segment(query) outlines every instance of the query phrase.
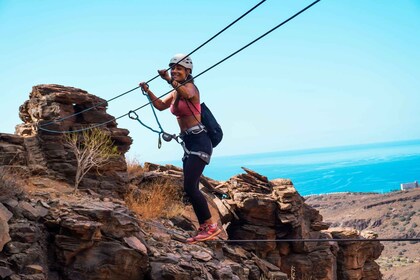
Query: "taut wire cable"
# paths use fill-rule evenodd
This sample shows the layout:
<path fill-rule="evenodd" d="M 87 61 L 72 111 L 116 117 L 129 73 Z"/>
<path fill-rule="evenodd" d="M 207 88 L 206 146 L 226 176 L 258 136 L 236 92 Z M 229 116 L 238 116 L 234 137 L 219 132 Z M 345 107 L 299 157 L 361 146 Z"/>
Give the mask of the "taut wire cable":
<path fill-rule="evenodd" d="M 37 126 L 40 128 L 51 124 L 56 122 L 60 122 L 67 119 L 78 115 L 91 110 L 100 106 L 106 104 L 127 94 L 139 88 L 139 86 L 118 95 L 110 99 L 96 104 L 79 112 L 73 114 L 56 120 L 53 120 L 47 123 Z M 267 0 L 265 0 L 260 1 L 260 2 L 238 18 L 221 30 L 209 39 L 203 43 L 198 47 L 192 51 L 181 60 L 180 61 L 175 64 L 177 64 L 182 61 L 186 57 L 191 55 L 211 41 L 232 26 L 251 12 L 266 1 Z M 147 81 L 146 83 L 148 83 L 160 76 L 156 74 L 156 76 Z M 167 70 L 171 69 L 170 68 L 170 67 L 166 69 Z"/>
<path fill-rule="evenodd" d="M 177 87 L 163 94 L 135 109 L 130 111 L 130 112 L 122 115 L 118 117 L 102 123 L 94 125 L 93 126 L 77 130 L 69 131 L 60 131 L 50 130 L 39 127 L 39 129 L 52 133 L 66 133 L 79 132 L 90 129 L 98 127 L 127 116 L 131 112 L 135 112 L 147 106 L 157 100 L 163 97 L 187 83 L 194 79 L 195 79 L 224 62 L 235 55 L 247 48 L 269 34 L 291 20 L 321 1 L 322 0 L 317 0 L 312 3 L 279 24 L 271 29 L 252 41 L 215 64 L 198 74 L 194 77 L 187 80 L 182 83 Z"/>
<path fill-rule="evenodd" d="M 189 79 L 180 84 L 177 88 L 171 90 L 163 94 L 150 102 L 143 105 L 131 111 L 136 111 L 141 109 L 153 102 L 165 96 L 174 90 L 175 90 L 181 86 L 189 82 L 193 79 L 195 79 L 224 62 L 233 56 L 237 54 L 250 46 L 283 25 L 299 15 L 314 5 L 321 1 L 322 0 L 317 0 L 284 21 L 276 26 L 257 38 L 246 45 L 218 62 L 212 66 L 203 71 L 192 78 Z"/>
<path fill-rule="evenodd" d="M 345 238 L 341 239 L 337 238 L 325 239 L 319 239 L 289 238 L 282 239 L 246 239 L 242 240 L 238 239 L 215 239 L 202 241 L 202 242 L 213 243 L 250 243 L 254 242 L 258 243 L 263 242 L 371 242 L 375 241 L 380 242 L 420 242 L 420 238 L 374 238 L 370 239 L 366 238 Z M 139 223 L 141 223 L 164 230 L 167 234 L 180 234 L 174 230 L 169 229 L 163 226 L 143 220 L 139 220 L 137 216 L 130 215 L 125 213 L 118 212 L 119 215 L 125 216 L 131 219 L 136 218 Z M 114 211 L 114 209 L 100 205 L 104 209 Z"/>

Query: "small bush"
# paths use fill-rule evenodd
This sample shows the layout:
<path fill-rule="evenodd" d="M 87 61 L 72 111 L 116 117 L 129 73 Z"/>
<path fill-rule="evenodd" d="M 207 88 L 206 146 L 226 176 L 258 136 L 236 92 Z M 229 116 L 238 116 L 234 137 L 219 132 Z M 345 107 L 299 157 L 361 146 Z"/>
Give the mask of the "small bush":
<path fill-rule="evenodd" d="M 127 165 L 127 169 L 128 177 L 130 178 L 134 178 L 139 176 L 143 174 L 144 172 L 143 168 L 140 163 L 137 159 L 132 159 L 126 158 Z"/>
<path fill-rule="evenodd" d="M 148 220 L 161 217 L 164 218 L 169 218 L 181 215 L 184 210 L 185 206 L 182 201 L 182 192 L 173 187 L 169 182 L 161 181 L 153 181 L 155 182 L 143 184 L 141 189 L 133 188 L 129 191 L 125 198 L 125 200 L 129 208 L 142 218 Z"/>
<path fill-rule="evenodd" d="M 90 170 L 96 170 L 97 171 L 108 163 L 113 158 L 120 156 L 117 145 L 116 147 L 109 131 L 98 129 L 100 128 L 95 128 L 87 129 L 80 132 L 74 132 L 65 134 L 63 139 L 65 145 L 69 147 L 73 152 L 77 163 L 77 167 L 75 177 L 75 191 L 77 191 L 82 180 Z"/>

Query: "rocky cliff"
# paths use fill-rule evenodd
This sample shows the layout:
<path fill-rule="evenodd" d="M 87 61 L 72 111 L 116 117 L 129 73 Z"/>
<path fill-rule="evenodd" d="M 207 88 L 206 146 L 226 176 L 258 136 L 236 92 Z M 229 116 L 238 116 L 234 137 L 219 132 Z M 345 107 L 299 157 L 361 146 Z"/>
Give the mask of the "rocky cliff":
<path fill-rule="evenodd" d="M 24 123 L 17 125 L 15 135 L 0 134 L 0 141 L 8 143 L 4 147 L 7 154 L 0 156 L 0 161 L 4 164 L 13 164 L 26 165 L 32 173 L 41 174 L 57 179 L 68 180 L 75 176 L 76 164 L 74 154 L 64 141 L 64 131 L 74 131 L 104 123 L 106 123 L 98 128 L 108 133 L 121 154 L 120 158 L 114 158 L 97 172 L 90 172 L 82 182 L 81 188 L 87 188 L 97 191 L 113 191 L 124 192 L 124 179 L 126 168 L 124 155 L 130 147 L 132 140 L 128 135 L 129 130 L 118 128 L 114 117 L 106 113 L 107 101 L 79 89 L 57 85 L 39 85 L 33 87 L 28 100 L 21 105 L 19 111 L 19 116 Z"/>
<path fill-rule="evenodd" d="M 161 183 L 165 182 L 175 189 L 182 190 L 182 171 L 176 167 L 145 164 L 143 174 L 128 179 L 123 154 L 130 148 L 131 140 L 127 130 L 118 128 L 112 116 L 107 114 L 105 101 L 82 90 L 56 85 L 40 85 L 33 88 L 29 99 L 20 107 L 20 116 L 24 123 L 17 126 L 15 135 L 0 134 L 0 189 L 3 194 L 0 198 L 0 279 L 251 279 L 382 279 L 376 261 L 383 248 L 373 233 L 344 228 L 329 229 L 317 210 L 307 205 L 288 179 L 269 180 L 262 175 L 244 168 L 244 172 L 222 183 L 203 177 L 201 187 L 211 205 L 212 213 L 218 216 L 225 230 L 218 240 L 187 245 L 183 242 L 196 227 L 189 203 L 185 202 L 185 213 L 172 219 L 145 220 L 134 214 L 123 199 L 128 186 L 140 190 L 149 182 L 158 178 Z M 74 130 L 104 122 L 102 129 L 107 130 L 123 155 L 106 166 L 106 172 L 91 172 L 82 183 L 81 193 L 73 193 L 72 185 L 75 169 L 74 156 L 63 143 L 61 131 Z M 369 239 L 364 242 L 333 242 L 332 239 Z M 316 242 L 298 241 L 282 241 L 282 239 L 322 239 Z M 93 110 L 83 111 L 94 106 Z"/>
<path fill-rule="evenodd" d="M 417 225 L 420 224 L 420 188 L 402 191 L 396 191 L 382 194 L 376 193 L 354 193 L 328 194 L 312 196 L 306 199 L 306 203 L 320 211 L 326 222 L 331 223 L 331 226 L 341 227 L 345 226 L 365 231 L 374 231 L 378 233 L 379 238 L 401 239 L 408 238 L 420 238 L 420 232 Z M 395 279 L 418 280 L 420 271 L 420 242 L 408 241 L 402 242 L 384 242 L 384 249 L 380 257 L 376 261 L 380 266 L 384 279 L 390 280 Z"/>

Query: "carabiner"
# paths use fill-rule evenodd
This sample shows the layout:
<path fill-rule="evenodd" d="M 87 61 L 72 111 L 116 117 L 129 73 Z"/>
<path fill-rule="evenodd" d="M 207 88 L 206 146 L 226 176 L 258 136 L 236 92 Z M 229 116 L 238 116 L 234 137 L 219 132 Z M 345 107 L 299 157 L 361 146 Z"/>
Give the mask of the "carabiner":
<path fill-rule="evenodd" d="M 129 111 L 128 115 L 129 117 L 130 118 L 134 120 L 138 120 L 139 116 L 138 115 L 135 111 Z M 133 115 L 134 113 L 135 117 L 131 115 Z"/>
<path fill-rule="evenodd" d="M 162 138 L 167 142 L 169 142 L 176 137 L 176 135 L 172 135 L 168 133 L 164 132 L 162 132 Z"/>

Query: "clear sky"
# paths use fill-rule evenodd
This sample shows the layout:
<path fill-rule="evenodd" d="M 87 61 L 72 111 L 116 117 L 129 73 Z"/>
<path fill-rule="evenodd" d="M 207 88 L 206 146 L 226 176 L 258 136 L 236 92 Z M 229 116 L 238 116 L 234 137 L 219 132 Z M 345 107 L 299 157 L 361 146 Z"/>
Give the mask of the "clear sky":
<path fill-rule="evenodd" d="M 217 156 L 414 139 L 420 139 L 420 0 L 323 0 L 312 8 L 222 64 L 196 79 L 203 100 L 212 110 L 224 129 L 224 140 L 213 152 Z M 15 125 L 21 123 L 18 114 L 19 107 L 29 96 L 32 86 L 40 84 L 58 84 L 80 88 L 105 99 L 109 99 L 137 86 L 139 82 L 154 77 L 157 69 L 165 68 L 174 53 L 189 53 L 260 1 L 229 0 L 196 1 L 190 0 L 166 1 L 112 1 L 0 0 L 0 131 L 13 134 Z M 256 38 L 313 1 L 268 0 L 249 15 L 193 55 L 194 74 L 198 74 Z M 120 127 L 129 129 L 134 142 L 128 155 L 142 161 L 156 162 L 181 158 L 183 151 L 177 143 L 164 143 L 160 151 L 157 147 L 157 135 L 126 117 L 118 121 Z M 138 90 L 109 103 L 108 112 L 117 117 L 146 103 L 147 99 Z M 169 111 L 157 112 L 164 129 L 171 133 L 179 132 L 176 121 Z M 171 88 L 162 79 L 150 83 L 150 89 L 160 96 Z M 157 128 L 150 107 L 137 111 L 144 122 Z"/>

